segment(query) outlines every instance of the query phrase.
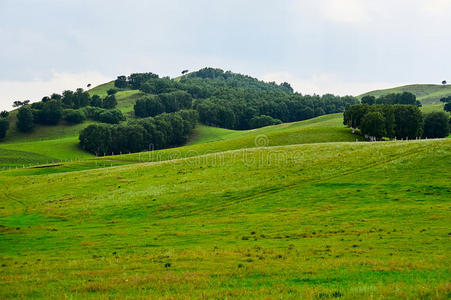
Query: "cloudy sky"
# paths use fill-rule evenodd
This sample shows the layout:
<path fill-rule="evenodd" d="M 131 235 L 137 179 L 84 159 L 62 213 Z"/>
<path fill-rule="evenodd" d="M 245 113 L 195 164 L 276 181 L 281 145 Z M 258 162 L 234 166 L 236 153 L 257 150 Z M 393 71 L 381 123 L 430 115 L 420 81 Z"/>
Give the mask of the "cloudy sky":
<path fill-rule="evenodd" d="M 117 75 L 148 71 L 171 77 L 178 76 L 183 69 L 195 70 L 208 65 L 247 74 L 269 81 L 289 81 L 298 92 L 322 94 L 326 92 L 357 95 L 368 90 L 412 83 L 438 83 L 445 79 L 451 82 L 451 0 L 203 0 L 125 1 L 105 0 L 0 0 L 0 109 L 11 108 L 12 101 L 25 99 L 40 100 L 44 95 L 85 86 L 89 83 L 94 85 L 114 79 Z"/>

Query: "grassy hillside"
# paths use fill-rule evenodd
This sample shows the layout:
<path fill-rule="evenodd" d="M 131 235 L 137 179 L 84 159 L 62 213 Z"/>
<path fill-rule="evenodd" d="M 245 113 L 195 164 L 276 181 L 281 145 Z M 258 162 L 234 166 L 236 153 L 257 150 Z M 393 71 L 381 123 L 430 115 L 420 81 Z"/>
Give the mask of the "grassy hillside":
<path fill-rule="evenodd" d="M 215 152 L 260 146 L 270 146 L 311 143 L 355 141 L 357 137 L 351 134 L 349 130 L 342 125 L 342 114 L 333 114 L 304 121 L 265 127 L 253 130 L 237 131 L 199 125 L 187 145 L 189 146 L 156 151 L 151 154 L 142 154 L 142 153 L 102 158 L 106 160 L 128 161 L 137 162 L 147 159 L 151 156 L 151 160 L 165 160 L 178 157 L 191 156 Z M 78 133 L 76 135 L 45 141 L 38 140 L 27 142 L 4 143 L 0 145 L 0 150 L 9 150 L 0 153 L 0 167 L 21 166 L 25 164 L 44 164 L 50 161 L 95 157 L 90 154 L 82 151 L 78 146 Z M 36 159 L 30 160 L 22 152 L 27 152 Z M 16 156 L 12 155 L 12 150 L 19 151 Z"/>
<path fill-rule="evenodd" d="M 78 136 L 79 132 L 84 128 L 93 123 L 93 121 L 87 121 L 81 124 L 73 125 L 62 121 L 56 126 L 36 125 L 36 126 L 31 133 L 23 133 L 17 130 L 16 125 L 17 117 L 16 119 L 17 110 L 12 110 L 9 117 L 10 123 L 10 129 L 8 130 L 6 138 L 0 142 L 0 145 L 12 142 L 35 141 L 41 140 L 63 138 Z M 121 110 L 129 118 L 132 116 L 133 108 L 137 98 L 143 94 L 138 90 L 123 89 L 118 91 L 116 94 L 116 98 L 118 102 L 117 108 Z M 107 90 L 114 88 L 114 81 L 112 81 L 93 88 L 88 91 L 90 95 L 98 95 L 104 98 L 107 94 Z"/>
<path fill-rule="evenodd" d="M 451 95 L 451 84 L 445 85 L 423 84 L 415 84 L 413 85 L 408 85 L 389 89 L 377 90 L 366 93 L 359 96 L 358 97 L 360 100 L 363 96 L 370 95 L 377 97 L 388 94 L 393 93 L 411 92 L 417 96 L 417 100 L 421 101 L 423 105 L 432 104 L 440 104 L 440 99 L 447 96 Z"/>
<path fill-rule="evenodd" d="M 0 212 L 0 251 L 2 259 L 0 298 L 24 297 L 43 298 L 59 298 L 63 296 L 81 298 L 163 297 L 168 298 L 200 297 L 281 298 L 429 298 L 444 299 L 451 295 L 450 276 L 449 210 L 451 157 L 451 139 L 425 141 L 361 143 L 333 143 L 249 149 L 222 153 L 222 161 L 211 160 L 212 155 L 163 163 L 148 163 L 77 172 L 32 176 L 7 176 L 14 171 L 0 172 L 0 190 L 2 201 Z"/>
<path fill-rule="evenodd" d="M 319 117 L 301 122 L 288 123 L 251 130 L 240 131 L 224 130 L 202 126 L 197 129 L 199 136 L 194 135 L 194 140 L 188 146 L 141 153 L 136 153 L 106 157 L 101 159 L 111 161 L 129 161 L 133 162 L 160 161 L 197 156 L 210 153 L 215 153 L 230 150 L 253 148 L 263 146 L 269 146 L 337 142 L 354 142 L 362 138 L 352 134 L 349 129 L 344 127 L 341 114 L 334 114 Z M 210 136 L 214 133 L 219 133 L 216 137 Z"/>

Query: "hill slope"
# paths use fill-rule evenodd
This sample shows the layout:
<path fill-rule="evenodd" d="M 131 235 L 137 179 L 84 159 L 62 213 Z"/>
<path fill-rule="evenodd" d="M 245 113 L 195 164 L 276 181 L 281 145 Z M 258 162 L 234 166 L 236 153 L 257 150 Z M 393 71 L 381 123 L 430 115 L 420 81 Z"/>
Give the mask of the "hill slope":
<path fill-rule="evenodd" d="M 423 84 L 416 84 L 412 85 L 409 85 L 386 89 L 372 91 L 358 96 L 360 100 L 363 96 L 370 95 L 377 97 L 388 94 L 395 93 L 409 92 L 414 94 L 417 96 L 417 100 L 421 101 L 423 105 L 434 104 L 439 104 L 441 98 L 451 95 L 451 84 L 445 85 Z"/>
<path fill-rule="evenodd" d="M 158 297 L 325 298 L 341 297 L 345 299 L 379 297 L 406 298 L 445 298 L 450 295 L 449 218 L 451 139 L 425 141 L 361 143 L 336 143 L 262 148 L 221 153 L 222 161 L 195 158 L 158 163 L 149 163 L 78 172 L 33 176 L 7 176 L 12 171 L 0 172 L 0 189 L 2 200 L 0 215 L 0 251 L 2 258 L 0 298 L 24 297 L 53 298 L 69 293 L 78 298 L 107 297 Z"/>
<path fill-rule="evenodd" d="M 258 146 L 270 146 L 328 142 L 351 142 L 361 138 L 352 134 L 342 123 L 342 114 L 333 114 L 293 123 L 288 123 L 251 130 L 238 131 L 199 125 L 190 139 L 187 146 L 152 152 L 152 160 L 165 160 L 180 157 L 185 157 L 209 153 L 246 148 L 252 148 Z M 81 150 L 78 146 L 78 135 L 70 137 L 40 141 L 21 142 L 0 144 L 0 167 L 9 167 L 44 164 L 54 161 L 67 160 L 75 160 L 96 157 Z M 149 154 L 138 153 L 136 154 L 110 156 L 98 159 L 113 161 L 141 162 L 149 157 Z M 60 169 L 66 169 L 65 165 L 51 169 L 56 172 Z M 86 164 L 82 162 L 83 168 L 86 168 Z M 12 152 L 17 150 L 17 156 Z M 25 153 L 29 153 L 28 157 Z"/>

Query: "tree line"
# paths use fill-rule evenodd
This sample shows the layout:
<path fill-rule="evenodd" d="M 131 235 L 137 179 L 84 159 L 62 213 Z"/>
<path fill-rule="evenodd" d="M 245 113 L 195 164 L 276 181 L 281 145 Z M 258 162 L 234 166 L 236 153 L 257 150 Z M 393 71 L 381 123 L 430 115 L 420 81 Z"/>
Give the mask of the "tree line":
<path fill-rule="evenodd" d="M 400 93 L 393 93 L 381 96 L 376 98 L 375 96 L 369 95 L 362 97 L 361 102 L 362 104 L 373 105 L 378 105 L 382 104 L 389 105 L 399 104 L 410 105 L 415 105 L 419 107 L 422 106 L 421 102 L 417 100 L 415 94 L 408 92 L 404 92 Z"/>
<path fill-rule="evenodd" d="M 134 112 L 137 117 L 152 117 L 160 114 L 165 112 L 169 113 L 178 111 L 184 109 L 192 109 L 192 96 L 188 92 L 181 90 L 172 92 L 164 93 L 157 95 L 150 95 L 137 99 L 136 103 L 134 106 Z"/>
<path fill-rule="evenodd" d="M 385 137 L 391 139 L 395 138 L 402 139 L 414 139 L 422 137 L 431 138 L 440 138 L 448 136 L 449 132 L 449 117 L 443 112 L 436 112 L 423 115 L 417 105 L 393 104 L 395 105 L 381 104 L 370 105 L 366 104 L 358 104 L 349 107 L 344 113 L 344 124 L 349 127 L 359 129 L 361 134 L 378 139 Z"/>
<path fill-rule="evenodd" d="M 142 151 L 145 150 L 160 149 L 183 144 L 196 125 L 198 118 L 198 113 L 194 110 L 182 110 L 172 113 L 163 113 L 158 116 L 132 120 L 125 124 L 114 125 L 100 124 L 91 125 L 82 130 L 79 136 L 80 146 L 87 151 L 97 155 L 107 155 Z"/>
<path fill-rule="evenodd" d="M 62 119 L 73 124 L 81 123 L 87 119 L 92 119 L 101 122 L 116 124 L 126 119 L 122 112 L 116 109 L 117 101 L 115 97 L 116 90 L 110 89 L 107 96 L 103 98 L 97 95 L 90 96 L 88 92 L 80 88 L 75 91 L 66 90 L 61 94 L 54 93 L 50 96 L 43 97 L 41 101 L 29 104 L 29 100 L 23 101 L 15 101 L 13 106 L 20 107 L 17 114 L 17 120 L 16 125 L 19 130 L 23 132 L 29 132 L 34 128 L 35 124 L 48 125 L 57 125 Z"/>
<path fill-rule="evenodd" d="M 138 99 L 134 108 L 135 116 L 140 117 L 156 116 L 160 113 L 175 111 L 182 109 L 192 108 L 198 111 L 200 122 L 208 125 L 233 129 L 248 129 L 287 122 L 299 121 L 330 113 L 343 112 L 347 106 L 358 103 L 357 99 L 351 96 L 341 97 L 329 94 L 321 96 L 315 95 L 311 96 L 294 93 L 292 87 L 287 83 L 277 84 L 273 82 L 267 83 L 248 76 L 212 68 L 206 68 L 186 75 L 177 80 L 172 80 L 168 78 L 160 78 L 151 72 L 141 78 L 149 77 L 145 82 L 140 81 L 140 90 L 148 95 Z M 124 81 L 125 76 L 121 76 L 120 82 Z M 129 78 L 126 82 L 130 82 Z"/>

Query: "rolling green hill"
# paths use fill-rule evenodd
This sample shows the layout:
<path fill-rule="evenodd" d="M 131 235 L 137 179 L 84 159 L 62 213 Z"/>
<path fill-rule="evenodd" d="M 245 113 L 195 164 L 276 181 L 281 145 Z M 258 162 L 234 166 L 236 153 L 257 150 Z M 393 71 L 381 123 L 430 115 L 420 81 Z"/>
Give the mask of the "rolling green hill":
<path fill-rule="evenodd" d="M 332 114 L 300 122 L 288 123 L 251 130 L 238 131 L 199 125 L 195 130 L 187 146 L 152 152 L 152 160 L 166 160 L 172 158 L 190 156 L 260 146 L 270 146 L 328 142 L 351 142 L 361 138 L 352 134 L 342 123 L 342 114 Z M 16 166 L 45 164 L 52 161 L 61 161 L 94 158 L 96 157 L 81 150 L 78 146 L 78 135 L 46 140 L 38 140 L 26 142 L 16 142 L 0 144 L 0 167 L 16 167 Z M 97 159 L 112 161 L 141 162 L 150 154 L 128 154 L 111 156 Z M 66 167 L 58 166 L 55 171 Z M 12 151 L 17 151 L 16 157 Z M 29 152 L 29 157 L 24 154 Z M 87 166 L 83 162 L 84 169 Z"/>
<path fill-rule="evenodd" d="M 388 94 L 395 93 L 409 92 L 414 94 L 417 96 L 417 100 L 421 101 L 423 105 L 434 104 L 440 104 L 440 99 L 447 96 L 451 95 L 451 84 L 445 85 L 423 84 L 415 84 L 413 85 L 409 85 L 386 89 L 372 91 L 358 96 L 360 100 L 363 96 L 370 95 L 377 97 Z"/>
<path fill-rule="evenodd" d="M 0 172 L 0 250 L 2 263 L 0 289 L 0 298 L 59 298 L 64 295 L 76 298 L 182 298 L 186 297 L 207 298 L 376 298 L 423 298 L 444 299 L 450 296 L 449 219 L 451 139 L 429 141 L 358 143 L 331 143 L 244 149 L 220 153 L 221 160 L 212 160 L 213 154 L 162 163 L 145 163 L 76 172 L 28 176 L 27 169 Z M 205 130 L 198 135 L 210 139 Z M 266 128 L 269 136 L 274 128 Z"/>

